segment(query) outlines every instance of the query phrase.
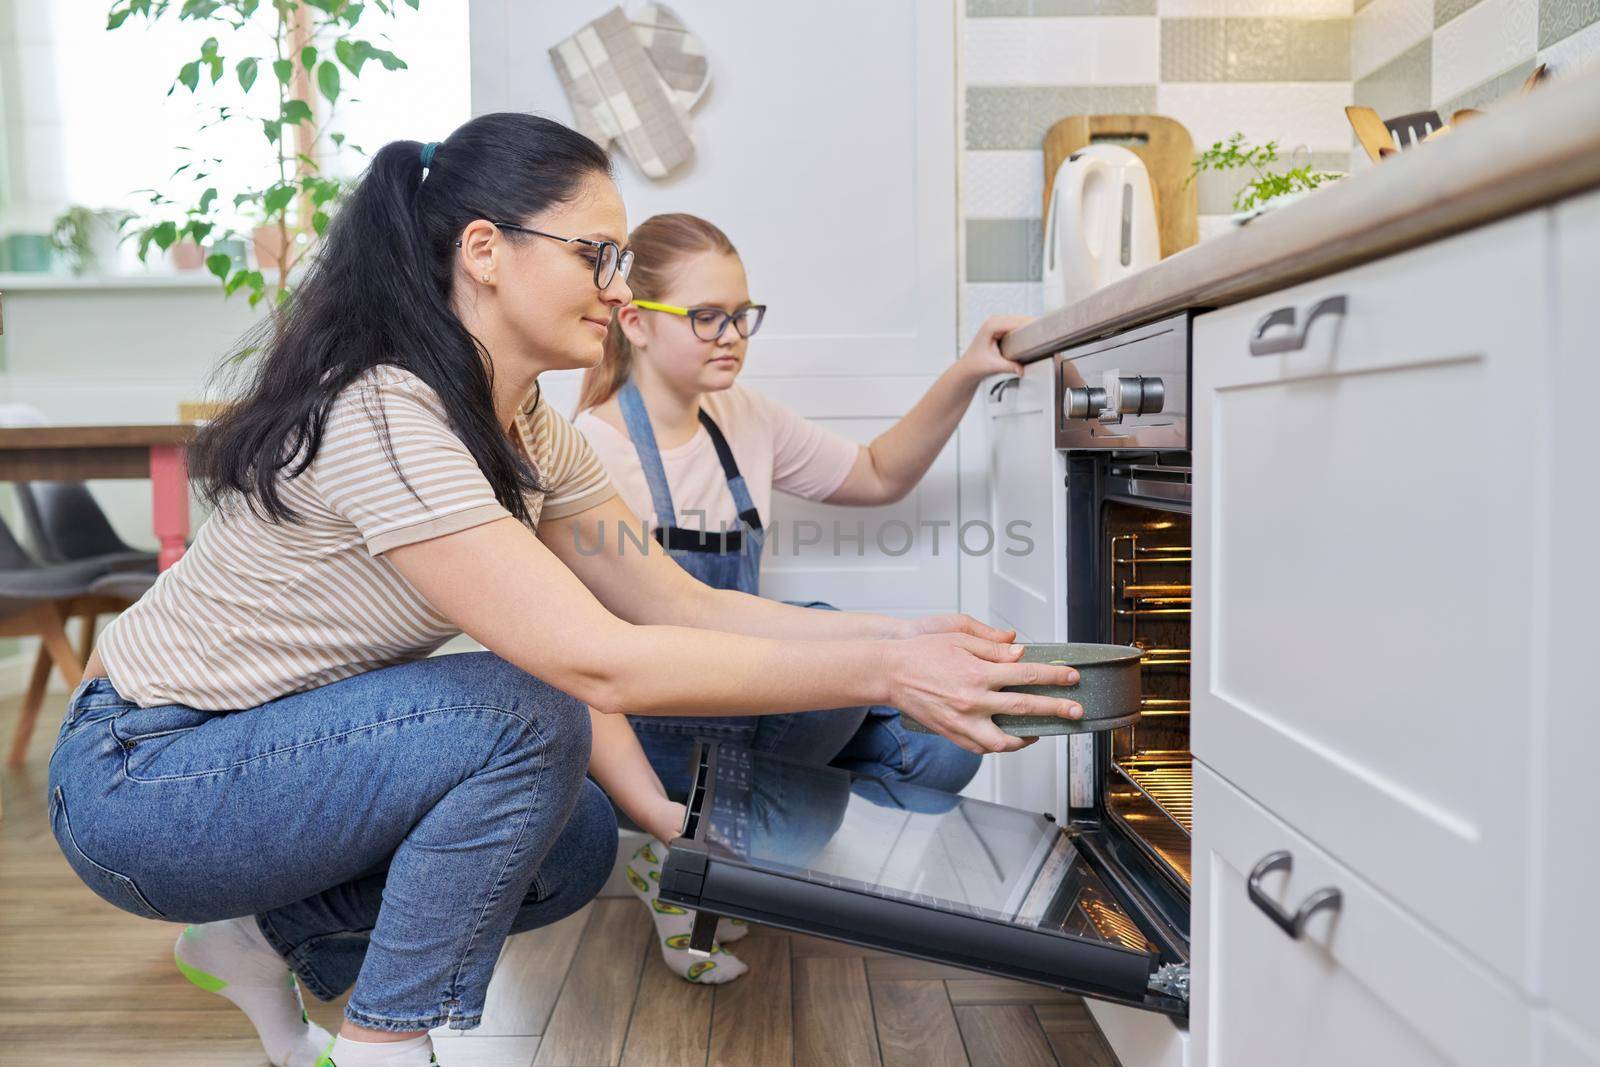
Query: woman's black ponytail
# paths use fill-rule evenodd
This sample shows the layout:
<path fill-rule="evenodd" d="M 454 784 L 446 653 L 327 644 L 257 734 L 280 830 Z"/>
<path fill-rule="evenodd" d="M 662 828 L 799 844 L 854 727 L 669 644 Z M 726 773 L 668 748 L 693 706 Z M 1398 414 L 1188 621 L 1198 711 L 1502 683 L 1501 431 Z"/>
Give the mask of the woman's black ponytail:
<path fill-rule="evenodd" d="M 242 398 L 202 431 L 190 451 L 191 471 L 214 506 L 239 493 L 269 519 L 292 522 L 299 518 L 280 496 L 280 477 L 303 473 L 318 451 L 328 410 L 341 390 L 372 367 L 388 363 L 415 374 L 438 394 L 453 428 L 474 457 L 503 507 L 526 522 L 525 492 L 541 488 L 537 475 L 495 422 L 490 363 L 483 348 L 456 317 L 449 302 L 456 240 L 475 219 L 527 219 L 571 198 L 589 175 L 609 173 L 609 158 L 593 141 L 558 123 L 526 114 L 498 113 L 471 120 L 433 148 L 424 180 L 423 142 L 392 141 L 377 152 L 355 189 L 341 205 L 283 315 L 266 319 L 240 343 L 261 350 Z"/>

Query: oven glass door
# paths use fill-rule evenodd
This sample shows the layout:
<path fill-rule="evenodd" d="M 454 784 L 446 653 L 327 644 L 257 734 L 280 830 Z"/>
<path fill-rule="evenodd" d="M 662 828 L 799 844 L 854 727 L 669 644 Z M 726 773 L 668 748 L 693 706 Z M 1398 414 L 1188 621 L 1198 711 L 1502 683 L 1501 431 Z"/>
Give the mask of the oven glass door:
<path fill-rule="evenodd" d="M 660 898 L 710 915 L 730 916 L 1055 987 L 1169 1014 L 1186 1014 L 1187 1004 L 1161 982 L 1168 964 L 1187 964 L 1157 947 L 1139 917 L 1148 914 L 1113 870 L 1098 863 L 1088 838 L 1041 815 L 930 790 L 796 763 L 745 749 L 702 744 L 683 835 L 672 843 L 662 875 Z"/>

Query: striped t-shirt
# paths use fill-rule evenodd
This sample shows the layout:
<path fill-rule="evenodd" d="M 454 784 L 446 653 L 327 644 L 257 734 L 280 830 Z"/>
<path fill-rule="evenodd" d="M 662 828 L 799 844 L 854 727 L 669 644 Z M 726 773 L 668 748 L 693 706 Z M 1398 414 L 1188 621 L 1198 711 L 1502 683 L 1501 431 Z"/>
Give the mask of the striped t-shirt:
<path fill-rule="evenodd" d="M 301 517 L 299 522 L 275 523 L 258 516 L 242 499 L 234 498 L 204 522 L 191 548 L 141 599 L 109 625 L 97 645 L 108 676 L 120 695 L 144 707 L 174 703 L 207 710 L 239 710 L 358 674 L 426 656 L 459 632 L 382 555 L 391 549 L 508 517 L 467 448 L 451 429 L 436 393 L 413 374 L 389 365 L 366 373 L 341 392 L 331 407 L 318 455 L 302 475 L 282 481 L 282 499 Z M 616 492 L 584 437 L 535 393 L 515 418 L 518 442 L 549 492 L 527 497 L 530 518 L 570 516 L 601 503 Z M 379 427 L 386 422 L 395 464 L 384 449 Z"/>

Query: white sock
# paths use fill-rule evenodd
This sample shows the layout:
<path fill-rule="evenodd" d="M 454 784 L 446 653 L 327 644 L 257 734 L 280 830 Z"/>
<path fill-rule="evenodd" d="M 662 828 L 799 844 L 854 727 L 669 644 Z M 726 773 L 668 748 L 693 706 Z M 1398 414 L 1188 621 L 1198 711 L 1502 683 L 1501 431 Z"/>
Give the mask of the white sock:
<path fill-rule="evenodd" d="M 330 1035 L 307 1017 L 298 984 L 284 961 L 261 934 L 252 916 L 188 926 L 178 938 L 174 955 L 180 970 L 191 983 L 227 998 L 243 1010 L 255 1028 L 273 1067 L 313 1067 L 330 1040 Z"/>
<path fill-rule="evenodd" d="M 425 1033 L 417 1037 L 401 1041 L 387 1042 L 362 1042 L 340 1035 L 334 1042 L 321 1063 L 329 1067 L 427 1067 L 438 1062 L 434 1054 L 430 1036 Z"/>
<path fill-rule="evenodd" d="M 714 941 L 709 958 L 692 955 L 687 948 L 695 912 L 659 899 L 659 883 L 664 846 L 651 840 L 637 850 L 630 859 L 626 869 L 628 882 L 650 910 L 661 944 L 664 961 L 669 969 L 690 981 L 705 984 L 720 984 L 730 981 L 746 972 L 748 966 L 723 949 L 719 941 Z M 738 924 L 735 939 L 748 931 L 744 924 Z M 722 922 L 718 923 L 718 939 L 722 934 Z"/>

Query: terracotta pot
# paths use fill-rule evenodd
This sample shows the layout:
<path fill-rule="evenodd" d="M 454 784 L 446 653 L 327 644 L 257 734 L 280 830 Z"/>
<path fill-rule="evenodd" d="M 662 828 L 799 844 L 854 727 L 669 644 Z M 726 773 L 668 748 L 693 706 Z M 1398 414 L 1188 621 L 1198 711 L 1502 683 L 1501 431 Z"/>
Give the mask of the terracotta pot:
<path fill-rule="evenodd" d="M 252 233 L 253 248 L 258 269 L 265 271 L 279 270 L 283 260 L 283 235 L 277 227 L 263 227 L 255 227 Z M 293 237 L 291 233 L 288 238 L 292 243 Z"/>
<path fill-rule="evenodd" d="M 196 271 L 201 269 L 204 265 L 205 254 L 203 248 L 191 241 L 183 241 L 172 246 L 169 253 L 175 268 L 179 271 Z"/>

